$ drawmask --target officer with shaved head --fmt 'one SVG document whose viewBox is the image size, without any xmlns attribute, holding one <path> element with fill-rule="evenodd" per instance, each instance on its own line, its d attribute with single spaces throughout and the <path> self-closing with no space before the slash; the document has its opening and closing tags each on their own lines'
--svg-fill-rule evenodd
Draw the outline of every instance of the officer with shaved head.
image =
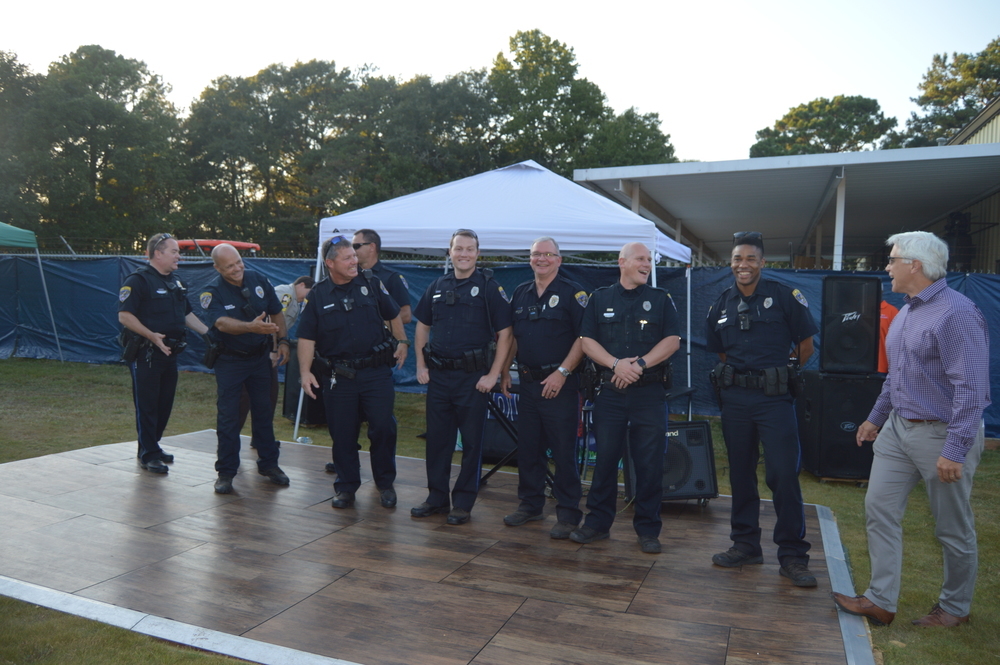
<svg viewBox="0 0 1000 665">
<path fill-rule="evenodd" d="M 654 267 L 649 249 L 641 243 L 628 243 L 622 249 L 618 259 L 620 278 L 614 285 L 595 290 L 586 308 L 580 333 L 583 351 L 599 366 L 602 382 L 594 404 L 594 424 L 597 456 L 591 488 L 587 500 L 588 513 L 582 526 L 569 535 L 577 543 L 588 543 L 607 538 L 616 513 L 619 465 L 627 444 L 636 470 L 636 492 L 633 524 L 642 552 L 653 554 L 661 551 L 660 543 L 663 463 L 666 439 L 666 391 L 670 376 L 669 359 L 680 347 L 679 325 L 675 306 L 667 292 L 647 284 Z"/>
</svg>

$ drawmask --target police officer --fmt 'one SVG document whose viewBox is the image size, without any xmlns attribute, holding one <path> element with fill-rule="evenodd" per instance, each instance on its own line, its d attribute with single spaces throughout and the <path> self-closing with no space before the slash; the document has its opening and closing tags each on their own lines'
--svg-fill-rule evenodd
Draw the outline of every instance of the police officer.
<svg viewBox="0 0 1000 665">
<path fill-rule="evenodd" d="M 171 413 L 178 377 L 177 356 L 186 346 L 185 326 L 203 335 L 208 329 L 192 312 L 186 289 L 174 273 L 178 266 L 180 255 L 177 241 L 165 232 L 151 236 L 147 244 L 148 265 L 141 267 L 127 277 L 119 293 L 119 321 L 129 332 L 123 334 L 123 340 L 130 338 L 134 358 L 128 359 L 132 381 L 138 439 L 138 458 L 142 468 L 155 473 L 168 473 L 167 463 L 173 462 L 174 456 L 163 451 L 159 443 Z"/>
<path fill-rule="evenodd" d="M 722 293 L 710 310 L 707 319 L 707 351 L 718 353 L 721 360 L 711 374 L 720 396 L 721 422 L 728 453 L 732 490 L 731 536 L 733 547 L 712 557 L 714 565 L 729 567 L 762 563 L 757 469 L 759 458 L 759 443 L 763 443 L 767 485 L 772 491 L 777 520 L 773 537 L 778 547 L 779 573 L 801 587 L 814 587 L 818 583 L 808 568 L 810 544 L 805 539 L 804 507 L 799 482 L 800 445 L 789 382 L 795 379 L 795 368 L 789 368 L 790 354 L 805 364 L 813 350 L 812 336 L 818 331 L 802 292 L 760 277 L 765 263 L 762 235 L 756 232 L 735 234 L 730 264 L 736 279 L 734 285 Z"/>
<path fill-rule="evenodd" d="M 318 388 L 320 379 L 326 383 L 322 394 L 333 445 L 333 457 L 338 473 L 332 507 L 340 509 L 351 507 L 361 483 L 358 444 L 359 413 L 363 411 L 368 417 L 373 479 L 380 492 L 381 506 L 392 509 L 398 500 L 393 485 L 396 476 L 395 457 L 397 426 L 393 416 L 394 386 L 390 367 L 405 362 L 408 345 L 397 305 L 377 278 L 359 275 L 357 258 L 351 242 L 345 236 L 337 236 L 326 243 L 323 253 L 329 276 L 315 287 L 303 312 L 299 326 L 298 358 L 302 388 L 315 400 L 314 388 Z M 316 357 L 331 370 L 322 377 L 314 376 L 311 370 Z M 390 320 L 392 336 L 383 324 Z"/>
<path fill-rule="evenodd" d="M 380 236 L 376 231 L 369 229 L 362 229 L 355 233 L 353 239 L 353 247 L 357 255 L 359 270 L 366 270 L 370 269 L 385 287 L 400 308 L 400 316 L 403 324 L 409 324 L 412 319 L 410 298 L 408 285 L 403 275 L 386 267 L 380 260 L 381 240 Z"/>
<path fill-rule="evenodd" d="M 649 250 L 642 243 L 629 243 L 622 248 L 619 258 L 620 279 L 616 284 L 596 290 L 586 308 L 581 331 L 583 350 L 601 369 L 602 384 L 594 404 L 594 423 L 596 443 L 596 460 L 594 474 L 587 501 L 588 512 L 583 525 L 569 535 L 575 542 L 588 543 L 607 538 L 615 517 L 618 486 L 618 468 L 627 442 L 636 473 L 636 491 L 633 523 L 642 552 L 660 553 L 660 544 L 663 462 L 666 440 L 665 382 L 669 380 L 669 357 L 679 349 L 680 341 L 676 310 L 668 292 L 646 285 L 653 266 Z"/>
<path fill-rule="evenodd" d="M 302 309 L 302 304 L 308 296 L 315 282 L 311 276 L 301 276 L 291 284 L 284 284 L 274 287 L 275 293 L 281 303 L 286 329 L 290 333 Z M 278 366 L 275 362 L 277 353 L 276 348 L 272 353 L 272 379 L 270 397 L 272 421 L 277 402 L 279 386 Z M 239 419 L 239 429 L 242 431 L 250 410 L 250 400 L 245 386 L 241 393 Z M 251 447 L 255 448 L 257 444 L 251 439 Z M 294 344 L 290 339 L 289 344 Z"/>
<path fill-rule="evenodd" d="M 273 418 L 270 406 L 271 369 L 274 362 L 286 363 L 288 359 L 289 347 L 281 307 L 273 288 L 265 276 L 251 270 L 246 270 L 238 251 L 231 245 L 223 243 L 213 248 L 212 257 L 219 276 L 200 294 L 200 303 L 207 321 L 212 325 L 212 339 L 224 347 L 214 366 L 217 383 L 217 432 L 218 444 L 216 470 L 219 475 L 214 487 L 216 493 L 227 494 L 232 492 L 232 484 L 240 463 L 239 401 L 244 385 L 249 395 L 253 439 L 256 443 L 258 472 L 279 485 L 289 485 L 289 479 L 278 466 L 279 448 L 273 432 Z M 273 362 L 270 355 L 273 333 L 278 335 L 276 358 Z"/>
<path fill-rule="evenodd" d="M 427 385 L 426 418 L 427 422 L 426 461 L 429 494 L 426 501 L 411 509 L 411 516 L 420 518 L 437 513 L 448 513 L 447 523 L 455 525 L 467 523 L 477 496 L 481 469 L 482 435 L 489 392 L 496 386 L 511 347 L 511 316 L 509 304 L 501 286 L 490 276 L 475 268 L 480 249 L 477 233 L 467 229 L 459 229 L 452 236 L 448 251 L 455 270 L 431 282 L 414 311 L 417 322 L 415 340 L 418 351 L 416 358 L 418 383 Z M 449 494 L 451 466 L 458 430 L 462 437 L 462 470 Z"/>
<path fill-rule="evenodd" d="M 566 539 L 579 523 L 582 515 L 579 505 L 582 493 L 576 458 L 576 436 L 579 419 L 579 396 L 577 378 L 573 373 L 583 356 L 579 332 L 588 297 L 583 287 L 560 274 L 561 258 L 556 240 L 542 236 L 531 245 L 530 264 L 535 278 L 517 286 L 511 301 L 514 342 L 511 353 L 516 352 L 520 388 L 518 406 L 517 429 L 518 495 L 520 502 L 517 511 L 504 517 L 505 525 L 516 526 L 543 518 L 544 492 L 547 469 L 546 450 L 551 449 L 555 467 L 553 490 L 557 503 L 556 513 L 557 521 L 550 532 L 551 538 Z M 505 390 L 510 384 L 509 362 L 505 364 L 502 380 Z"/>
</svg>

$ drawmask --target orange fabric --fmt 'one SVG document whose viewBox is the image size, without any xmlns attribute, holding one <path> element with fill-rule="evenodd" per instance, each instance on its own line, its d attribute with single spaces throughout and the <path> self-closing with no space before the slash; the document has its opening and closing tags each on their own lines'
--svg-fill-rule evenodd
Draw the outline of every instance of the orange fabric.
<svg viewBox="0 0 1000 665">
<path fill-rule="evenodd" d="M 880 307 L 880 323 L 879 340 L 878 363 L 878 372 L 883 373 L 888 373 L 888 360 L 885 348 L 885 341 L 891 322 L 898 312 L 898 308 L 883 300 Z"/>
</svg>

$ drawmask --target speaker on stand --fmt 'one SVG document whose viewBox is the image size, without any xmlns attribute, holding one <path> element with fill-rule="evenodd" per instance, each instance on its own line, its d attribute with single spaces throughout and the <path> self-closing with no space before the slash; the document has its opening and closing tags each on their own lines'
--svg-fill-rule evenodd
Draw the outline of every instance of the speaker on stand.
<svg viewBox="0 0 1000 665">
<path fill-rule="evenodd" d="M 874 276 L 840 275 L 829 275 L 823 279 L 822 320 L 820 355 L 820 371 L 830 373 L 868 374 L 877 372 L 881 297 L 881 278 Z"/>
</svg>

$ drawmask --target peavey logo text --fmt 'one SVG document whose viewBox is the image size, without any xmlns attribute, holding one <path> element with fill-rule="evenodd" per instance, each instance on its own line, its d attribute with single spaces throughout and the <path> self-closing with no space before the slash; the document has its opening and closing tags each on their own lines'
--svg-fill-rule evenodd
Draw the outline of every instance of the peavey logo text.
<svg viewBox="0 0 1000 665">
<path fill-rule="evenodd" d="M 861 314 L 856 311 L 855 312 L 851 312 L 843 314 L 842 323 L 845 323 L 849 321 L 855 321 L 861 319 Z"/>
</svg>

